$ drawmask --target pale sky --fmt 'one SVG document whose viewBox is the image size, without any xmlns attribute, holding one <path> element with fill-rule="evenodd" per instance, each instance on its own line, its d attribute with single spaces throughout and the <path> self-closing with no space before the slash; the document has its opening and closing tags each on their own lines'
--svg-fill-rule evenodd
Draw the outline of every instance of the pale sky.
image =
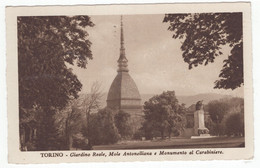
<svg viewBox="0 0 260 168">
<path fill-rule="evenodd" d="M 218 76 L 223 65 L 223 60 L 228 56 L 230 48 L 226 47 L 222 50 L 224 54 L 216 59 L 215 62 L 206 66 L 202 65 L 190 70 L 188 68 L 188 64 L 183 61 L 180 40 L 172 38 L 172 32 L 168 31 L 169 23 L 161 23 L 165 15 L 125 15 L 123 18 L 126 55 L 128 62 L 129 73 L 135 82 L 139 90 L 140 94 L 158 94 L 168 90 L 175 90 L 177 95 L 193 95 L 203 93 L 216 93 L 237 96 L 243 96 L 243 87 L 234 90 L 214 89 L 214 81 L 218 79 Z M 120 16 L 117 15 L 113 16 L 91 16 L 91 19 L 95 26 L 88 29 L 89 37 L 92 44 L 91 48 L 94 60 L 90 60 L 86 69 L 74 67 L 74 71 L 83 85 L 82 92 L 89 92 L 92 83 L 95 81 L 101 82 L 103 92 L 108 92 L 110 86 L 117 73 L 117 60 L 119 56 L 120 40 Z"/>
</svg>

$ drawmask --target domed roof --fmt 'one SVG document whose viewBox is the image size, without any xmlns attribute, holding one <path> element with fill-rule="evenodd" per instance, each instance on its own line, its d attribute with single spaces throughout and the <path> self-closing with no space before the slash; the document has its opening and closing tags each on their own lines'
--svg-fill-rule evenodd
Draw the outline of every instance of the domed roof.
<svg viewBox="0 0 260 168">
<path fill-rule="evenodd" d="M 107 101 L 116 100 L 123 100 L 121 99 L 128 100 L 141 100 L 141 98 L 137 87 L 134 81 L 131 77 L 128 72 L 118 72 L 118 73 L 111 85 L 110 89 L 108 94 Z"/>
<path fill-rule="evenodd" d="M 142 100 L 141 99 L 138 89 L 134 81 L 131 77 L 128 72 L 127 63 L 128 61 L 125 55 L 124 40 L 123 33 L 123 29 L 122 16 L 121 18 L 121 25 L 120 52 L 120 56 L 117 62 L 118 62 L 118 69 L 117 71 L 118 73 L 111 85 L 109 91 L 107 99 L 108 107 L 111 106 L 118 106 L 122 107 L 122 100 L 136 100 L 134 101 L 130 101 L 123 105 L 131 106 L 135 104 L 133 102 L 137 103 Z"/>
</svg>

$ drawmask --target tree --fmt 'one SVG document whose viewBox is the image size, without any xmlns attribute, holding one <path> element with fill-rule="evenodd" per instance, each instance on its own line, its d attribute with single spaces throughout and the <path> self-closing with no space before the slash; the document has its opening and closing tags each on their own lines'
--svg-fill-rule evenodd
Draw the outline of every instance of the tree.
<svg viewBox="0 0 260 168">
<path fill-rule="evenodd" d="M 63 146 L 64 142 L 62 142 L 60 138 L 58 129 L 56 126 L 55 122 L 56 122 L 55 116 L 56 110 L 53 108 L 51 108 L 47 110 L 49 111 L 42 110 L 38 111 L 37 120 L 37 130 L 36 145 L 35 143 L 36 149 L 37 151 L 54 150 L 61 150 Z"/>
<path fill-rule="evenodd" d="M 244 136 L 244 113 L 234 113 L 230 115 L 227 119 L 225 123 L 226 129 L 226 134 L 229 135 L 240 136 Z"/>
<path fill-rule="evenodd" d="M 116 143 L 120 138 L 120 135 L 116 126 L 115 127 L 114 118 L 114 111 L 108 108 L 105 108 L 100 110 L 96 113 L 94 113 L 90 115 L 90 122 L 89 127 L 90 125 L 89 132 L 90 130 L 88 137 L 89 141 L 93 142 L 92 143 L 91 145 L 110 144 Z"/>
<path fill-rule="evenodd" d="M 19 91 L 19 102 L 20 120 L 26 118 L 26 115 L 22 109 L 32 109 L 36 107 L 40 108 L 41 114 L 39 123 L 43 123 L 37 130 L 37 136 L 43 136 L 37 138 L 38 147 L 42 150 L 49 150 L 48 144 L 54 144 L 49 137 L 52 137 L 50 130 L 54 131 L 53 124 L 54 124 L 53 117 L 57 109 L 61 109 L 64 108 L 71 98 L 77 98 L 82 85 L 75 74 L 73 74 L 72 69 L 68 68 L 68 64 L 74 65 L 74 64 L 85 69 L 89 59 L 92 59 L 92 54 L 90 50 L 91 42 L 87 39 L 88 35 L 86 28 L 93 25 L 88 16 L 32 16 L 28 17 L 17 17 L 18 35 L 18 69 Z"/>
<path fill-rule="evenodd" d="M 133 133 L 132 127 L 130 121 L 130 114 L 127 113 L 122 110 L 118 110 L 120 111 L 115 115 L 114 120 L 115 118 L 115 124 L 119 132 L 119 133 L 123 139 L 124 138 L 131 137 Z"/>
<path fill-rule="evenodd" d="M 184 105 L 179 105 L 174 91 L 166 91 L 168 92 L 164 92 L 160 95 L 157 95 L 145 102 L 144 107 L 144 111 L 145 115 L 144 117 L 145 121 L 143 125 L 143 127 L 149 126 L 149 128 L 144 128 L 144 130 L 153 131 L 153 132 L 156 130 L 160 132 L 162 140 L 164 138 L 166 130 L 168 132 L 169 138 L 172 132 L 177 132 L 182 131 L 182 130 L 185 126 L 185 109 Z M 154 134 L 152 133 L 145 133 L 148 135 Z"/>
<path fill-rule="evenodd" d="M 244 136 L 244 99 L 242 98 L 233 98 L 227 101 L 230 107 L 229 113 L 226 118 L 225 121 L 225 131 L 227 135 L 242 136 Z"/>
<path fill-rule="evenodd" d="M 84 116 L 81 109 L 80 108 L 80 103 L 78 99 L 73 99 L 67 104 L 66 108 L 56 112 L 55 115 L 55 127 L 57 127 L 60 138 L 63 143 L 64 143 L 62 147 L 64 150 L 68 150 L 71 149 L 73 141 L 73 137 L 78 137 L 80 133 L 80 130 L 82 126 L 82 122 L 86 121 L 82 119 L 84 118 Z"/>
<path fill-rule="evenodd" d="M 211 120 L 216 124 L 215 131 L 214 131 L 217 135 L 224 134 L 224 127 L 221 123 L 225 116 L 228 112 L 230 108 L 228 104 L 225 102 L 220 101 L 216 100 L 208 103 L 208 109 Z"/>
<path fill-rule="evenodd" d="M 171 138 L 171 136 L 172 132 L 174 136 L 179 136 L 181 132 L 186 127 L 187 121 L 185 116 L 186 110 L 187 112 L 185 105 L 186 104 L 182 104 L 177 106 L 179 107 L 176 109 L 178 112 L 178 114 L 176 115 L 170 115 L 170 117 L 168 121 L 169 122 L 169 126 L 167 132 L 168 130 L 168 137 Z"/>
<path fill-rule="evenodd" d="M 34 16 L 30 17 L 18 17 L 17 24 L 18 22 L 18 56 L 19 78 L 19 105 L 24 108 L 31 108 L 35 105 L 60 107 L 64 107 L 70 98 L 70 96 L 77 97 L 82 85 L 77 78 L 67 66 L 66 63 L 74 65 L 75 61 L 78 67 L 86 68 L 88 60 L 93 58 L 90 49 L 91 42 L 87 39 L 88 35 L 86 31 L 86 27 L 93 26 L 93 24 L 88 16 L 75 16 L 71 17 L 63 16 Z"/>
<path fill-rule="evenodd" d="M 141 126 L 140 130 L 144 135 L 145 139 L 150 140 L 154 137 L 156 136 L 156 132 L 154 131 L 158 131 L 153 128 L 156 127 L 156 122 L 152 120 L 145 120 L 142 124 L 142 128 Z"/>
<path fill-rule="evenodd" d="M 227 103 L 216 100 L 214 101 L 212 101 L 208 103 L 208 108 L 209 114 L 213 122 L 217 123 L 221 123 L 226 113 L 228 112 L 229 108 L 228 104 Z"/>
<path fill-rule="evenodd" d="M 101 103 L 101 99 L 103 96 L 102 92 L 101 91 L 101 84 L 97 81 L 92 84 L 90 93 L 89 94 L 85 94 L 82 103 L 83 111 L 85 112 L 87 125 L 86 126 L 86 133 L 88 137 L 92 136 L 90 134 L 91 131 L 90 130 L 90 114 L 96 110 L 96 112 L 99 108 Z M 90 140 L 89 138 L 88 142 L 90 149 L 92 145 L 92 143 L 91 138 Z"/>
<path fill-rule="evenodd" d="M 88 140 L 84 137 L 82 133 L 78 133 L 74 135 L 73 136 L 73 140 L 72 147 L 76 148 L 76 150 L 79 149 L 88 149 Z"/>
<path fill-rule="evenodd" d="M 234 130 L 241 130 L 239 134 L 243 135 L 243 131 L 241 131 L 245 128 L 243 127 L 244 121 L 244 117 L 243 119 L 244 113 L 244 98 L 233 97 L 231 98 L 226 98 L 209 102 L 205 107 L 204 105 L 204 109 L 209 112 L 209 117 L 205 118 L 205 123 L 206 127 L 210 130 L 210 134 L 215 135 L 236 135 L 231 132 Z M 241 119 L 235 121 L 234 117 L 235 118 L 239 118 Z M 239 117 L 235 115 L 239 115 L 241 117 Z"/>
<path fill-rule="evenodd" d="M 173 38 L 183 40 L 181 48 L 183 52 L 182 56 L 185 62 L 189 64 L 189 69 L 196 67 L 200 64 L 206 65 L 209 63 L 213 63 L 216 57 L 224 54 L 221 51 L 221 47 L 228 44 L 231 48 L 230 54 L 226 60 L 224 60 L 224 64 L 222 69 L 219 75 L 220 79 L 215 82 L 215 88 L 234 89 L 241 86 L 244 82 L 243 75 L 243 50 L 242 21 L 242 12 L 238 13 L 215 13 L 171 14 L 166 14 L 164 18 L 163 22 L 170 22 L 169 30 L 173 32 Z"/>
<path fill-rule="evenodd" d="M 24 115 L 24 116 L 22 119 L 21 117 L 19 122 L 20 144 L 20 150 L 25 151 L 31 151 L 35 150 L 35 144 L 34 142 L 36 138 L 35 129 L 37 126 L 37 111 L 39 110 L 41 110 L 36 107 L 32 108 L 34 109 L 28 109 L 20 108 L 20 111 L 18 111 Z"/>
</svg>

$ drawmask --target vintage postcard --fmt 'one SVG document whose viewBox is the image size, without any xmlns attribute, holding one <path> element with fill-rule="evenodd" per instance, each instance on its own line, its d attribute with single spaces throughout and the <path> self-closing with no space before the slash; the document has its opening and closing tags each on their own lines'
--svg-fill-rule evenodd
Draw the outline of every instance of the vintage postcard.
<svg viewBox="0 0 260 168">
<path fill-rule="evenodd" d="M 254 157 L 252 66 L 251 29 L 250 3 L 189 3 L 183 4 L 110 5 L 6 7 L 7 45 L 8 129 L 8 155 L 9 163 L 26 163 L 103 162 L 181 160 L 229 160 L 250 159 Z"/>
</svg>

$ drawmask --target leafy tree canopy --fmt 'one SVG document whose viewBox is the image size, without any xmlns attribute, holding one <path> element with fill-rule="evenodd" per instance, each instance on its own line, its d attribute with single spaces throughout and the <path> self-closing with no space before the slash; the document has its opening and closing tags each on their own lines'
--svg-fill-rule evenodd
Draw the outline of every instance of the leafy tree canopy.
<svg viewBox="0 0 260 168">
<path fill-rule="evenodd" d="M 130 116 L 131 118 L 130 114 L 127 113 L 122 110 L 118 110 L 120 111 L 114 116 L 115 124 L 122 138 L 126 138 L 131 136 L 133 133 L 132 127 L 130 121 Z"/>
<path fill-rule="evenodd" d="M 77 93 L 81 90 L 82 85 L 78 79 L 66 65 L 66 63 L 73 65 L 74 64 L 85 69 L 89 59 L 92 59 L 92 54 L 90 50 L 91 43 L 88 39 L 88 34 L 86 30 L 87 26 L 93 26 L 93 24 L 88 16 L 75 16 L 71 17 L 67 16 L 31 16 L 29 17 L 17 17 L 18 31 L 18 56 L 19 78 L 19 101 L 20 107 L 27 108 L 31 108 L 36 105 L 44 107 L 64 107 L 67 103 L 70 97 L 77 97 Z"/>
<path fill-rule="evenodd" d="M 240 130 L 241 135 L 242 133 L 243 123 L 244 117 L 243 119 L 244 113 L 244 98 L 233 97 L 231 98 L 227 98 L 211 101 L 206 105 L 204 107 L 205 111 L 209 111 L 209 116 L 205 121 L 206 127 L 210 129 L 210 134 L 215 135 L 233 135 L 232 131 L 236 130 Z M 241 121 L 235 119 L 239 116 L 241 120 Z M 235 123 L 237 124 L 236 126 L 232 125 Z M 235 121 L 236 120 L 236 122 L 232 122 Z M 236 127 L 237 126 L 237 128 L 233 128 Z"/>
<path fill-rule="evenodd" d="M 37 131 L 36 146 L 37 150 L 57 150 L 62 143 L 58 138 L 58 134 L 59 132 L 55 126 L 55 114 L 57 110 L 65 107 L 72 98 L 77 98 L 82 85 L 77 77 L 67 65 L 75 65 L 85 69 L 89 59 L 92 59 L 92 54 L 90 50 L 91 43 L 88 39 L 88 34 L 85 28 L 93 26 L 93 24 L 88 16 L 31 16 L 29 17 L 17 17 L 18 35 L 18 66 L 20 122 L 21 127 L 27 123 L 22 124 L 29 115 L 31 119 L 36 117 L 29 109 L 37 110 L 36 120 L 38 124 Z"/>
<path fill-rule="evenodd" d="M 120 135 L 114 121 L 114 111 L 108 108 L 105 108 L 100 110 L 96 113 L 94 113 L 90 115 L 90 125 L 89 123 L 90 129 L 89 128 L 90 131 L 88 136 L 87 136 L 91 142 L 91 146 L 94 145 L 107 144 L 111 144 L 115 143 L 120 139 Z"/>
<path fill-rule="evenodd" d="M 225 114 L 226 115 L 230 108 L 228 104 L 225 102 L 223 102 L 217 100 L 209 102 L 208 107 L 209 114 L 213 122 L 217 123 L 221 123 L 224 118 Z"/>
<path fill-rule="evenodd" d="M 243 48 L 242 25 L 242 13 L 195 13 L 193 14 L 166 14 L 164 18 L 163 22 L 170 22 L 169 30 L 173 32 L 173 38 L 177 39 L 183 39 L 181 49 L 183 52 L 182 56 L 185 62 L 189 64 L 189 69 L 196 67 L 200 64 L 206 65 L 214 62 L 215 58 L 223 54 L 221 51 L 221 47 L 228 44 L 231 48 L 231 52 L 227 59 L 224 60 L 224 64 L 219 76 L 221 78 L 215 81 L 215 88 L 234 89 L 241 86 L 244 82 L 243 77 Z"/>
<path fill-rule="evenodd" d="M 161 132 L 162 139 L 163 137 L 164 139 L 164 132 L 167 131 L 170 135 L 173 131 L 177 130 L 180 131 L 184 128 L 185 124 L 185 110 L 184 105 L 179 105 L 174 91 L 166 91 L 168 92 L 164 92 L 160 95 L 157 95 L 148 100 L 150 101 L 145 102 L 144 109 L 145 117 L 144 115 L 145 121 L 145 125 L 143 126 L 149 125 L 149 129 L 147 130 L 157 130 Z"/>
<path fill-rule="evenodd" d="M 235 135 L 242 136 L 240 135 L 244 136 L 244 113 L 242 112 L 243 113 L 239 112 L 241 113 L 232 113 L 227 119 L 225 123 L 226 129 L 226 134 L 229 135 Z"/>
</svg>

